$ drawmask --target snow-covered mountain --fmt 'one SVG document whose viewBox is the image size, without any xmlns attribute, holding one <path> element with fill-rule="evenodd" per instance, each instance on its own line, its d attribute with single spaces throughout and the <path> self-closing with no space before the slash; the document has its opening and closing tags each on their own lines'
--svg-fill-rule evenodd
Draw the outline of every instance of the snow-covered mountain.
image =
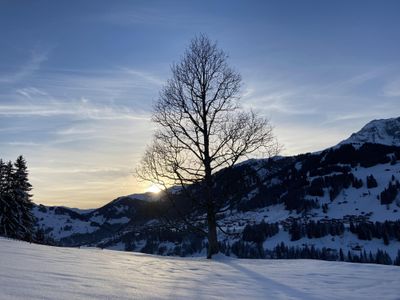
<svg viewBox="0 0 400 300">
<path fill-rule="evenodd" d="M 334 147 L 318 152 L 289 157 L 277 157 L 270 159 L 248 160 L 229 170 L 223 170 L 216 174 L 217 188 L 215 194 L 220 195 L 226 210 L 218 216 L 222 230 L 219 234 L 222 252 L 240 257 L 284 257 L 336 259 L 354 261 L 388 263 L 400 263 L 400 161 L 400 145 L 397 141 L 399 118 L 373 121 L 347 140 Z M 176 216 L 168 201 L 159 200 L 149 201 L 148 196 L 135 196 L 121 197 L 98 209 L 81 213 L 66 208 L 38 206 L 34 210 L 38 220 L 38 226 L 46 234 L 62 245 L 70 246 L 87 245 L 113 249 L 170 255 L 193 256 L 204 254 L 206 240 L 191 233 L 176 231 L 164 225 L 159 219 L 164 216 L 173 221 Z M 184 210 L 188 202 L 177 193 L 178 204 Z"/>
<path fill-rule="evenodd" d="M 365 125 L 361 130 L 357 132 L 352 134 L 349 138 L 341 142 L 340 144 L 354 144 L 359 145 L 365 143 L 374 143 L 392 146 L 400 146 L 400 117 L 396 118 L 384 119 L 374 120 Z"/>
<path fill-rule="evenodd" d="M 145 210 L 158 196 L 146 194 L 137 194 L 120 197 L 99 208 L 90 210 L 79 210 L 56 206 L 34 205 L 33 212 L 37 220 L 37 228 L 41 230 L 45 236 L 61 244 L 71 246 L 76 246 L 93 242 L 113 234 L 131 222 L 141 221 L 145 218 L 154 218 L 154 214 L 147 214 Z"/>
</svg>

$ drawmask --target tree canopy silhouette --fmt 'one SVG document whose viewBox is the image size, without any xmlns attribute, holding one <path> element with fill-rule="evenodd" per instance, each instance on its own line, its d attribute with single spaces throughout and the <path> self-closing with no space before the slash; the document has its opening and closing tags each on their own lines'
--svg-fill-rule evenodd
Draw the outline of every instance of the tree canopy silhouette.
<svg viewBox="0 0 400 300">
<path fill-rule="evenodd" d="M 214 181 L 213 173 L 223 168 L 229 168 L 246 156 L 257 151 L 261 152 L 265 155 L 272 155 L 277 153 L 279 147 L 273 134 L 273 128 L 268 120 L 259 116 L 254 111 L 246 112 L 239 106 L 241 79 L 241 75 L 228 65 L 226 53 L 217 47 L 217 43 L 212 41 L 205 35 L 201 35 L 193 39 L 180 61 L 171 67 L 172 75 L 161 91 L 158 101 L 155 105 L 152 119 L 158 127 L 152 143 L 146 150 L 138 170 L 139 177 L 165 187 L 180 186 L 182 191 L 186 191 L 188 186 L 197 185 L 197 195 L 194 200 L 191 196 L 194 206 L 201 207 L 206 215 L 205 226 L 199 230 L 208 237 L 208 258 L 219 252 L 217 233 L 217 214 L 221 209 L 221 199 L 216 199 L 213 193 Z M 185 220 L 192 227 L 198 224 Z"/>
</svg>

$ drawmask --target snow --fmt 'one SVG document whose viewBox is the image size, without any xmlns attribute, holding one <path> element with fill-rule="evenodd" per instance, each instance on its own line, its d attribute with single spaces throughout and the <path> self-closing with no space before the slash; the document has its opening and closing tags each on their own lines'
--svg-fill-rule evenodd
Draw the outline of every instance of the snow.
<svg viewBox="0 0 400 300">
<path fill-rule="evenodd" d="M 308 299 L 399 299 L 400 291 L 400 267 L 390 266 L 307 260 L 247 260 L 228 258 L 221 255 L 211 261 L 204 258 L 190 258 L 162 257 L 142 254 L 87 248 L 83 249 L 59 248 L 32 244 L 0 238 L 0 299 Z"/>
<path fill-rule="evenodd" d="M 87 221 L 83 221 L 78 219 L 72 219 L 69 215 L 63 214 L 59 214 L 55 213 L 55 209 L 49 209 L 45 212 L 41 211 L 37 206 L 32 209 L 33 213 L 38 220 L 37 226 L 45 230 L 49 230 L 48 235 L 55 239 L 59 239 L 78 233 L 91 233 L 97 230 L 99 228 L 91 225 L 91 220 Z"/>
<path fill-rule="evenodd" d="M 396 118 L 375 120 L 374 120 L 365 125 L 359 132 L 353 134 L 347 139 L 341 142 L 339 145 L 348 144 L 352 144 L 359 145 L 363 143 L 375 143 L 393 146 L 400 146 L 400 117 Z"/>
<path fill-rule="evenodd" d="M 308 197 L 311 199 L 319 199 L 321 203 L 327 203 L 329 208 L 327 216 L 331 219 L 342 219 L 347 215 L 365 215 L 370 214 L 369 220 L 374 222 L 377 221 L 383 222 L 387 220 L 395 221 L 400 219 L 400 208 L 395 202 L 389 205 L 381 205 L 377 197 L 388 185 L 393 174 L 398 179 L 400 179 L 400 164 L 393 165 L 387 164 L 381 164 L 368 168 L 358 167 L 351 170 L 355 177 L 363 180 L 364 186 L 358 189 L 352 187 L 345 189 L 337 196 L 333 202 L 329 201 L 329 192 L 325 191 L 325 197 Z M 366 177 L 373 174 L 378 183 L 378 187 L 374 188 L 368 189 L 366 185 Z M 315 220 L 322 219 L 324 216 L 320 210 L 313 210 L 319 213 L 315 219 Z"/>
<path fill-rule="evenodd" d="M 340 248 L 347 254 L 348 251 L 359 256 L 364 251 L 368 254 L 370 252 L 375 254 L 379 250 L 383 250 L 394 260 L 396 257 L 400 248 L 400 242 L 395 240 L 390 241 L 390 245 L 385 245 L 382 239 L 362 240 L 358 239 L 356 235 L 348 231 L 339 236 L 328 235 L 320 238 L 314 238 L 310 239 L 305 237 L 295 241 L 291 241 L 291 237 L 287 231 L 280 230 L 279 233 L 267 239 L 266 240 L 263 245 L 264 249 L 267 249 L 271 250 L 277 246 L 282 242 L 284 242 L 286 246 L 293 247 L 302 247 L 306 246 L 310 247 L 313 246 L 317 249 L 327 248 L 335 250 L 339 253 Z M 354 249 L 359 246 L 358 250 Z"/>
<path fill-rule="evenodd" d="M 363 180 L 364 186 L 358 189 L 351 187 L 345 189 L 337 196 L 333 202 L 329 198 L 328 189 L 323 197 L 307 196 L 310 199 L 318 199 L 320 204 L 328 204 L 328 210 L 325 214 L 321 208 L 311 210 L 306 216 L 286 210 L 283 204 L 272 205 L 259 209 L 245 212 L 233 211 L 227 213 L 220 221 L 225 230 L 234 230 L 239 233 L 244 228 L 246 224 L 257 224 L 264 220 L 265 222 L 272 223 L 278 222 L 281 224 L 291 218 L 302 218 L 305 223 L 311 220 L 318 221 L 337 219 L 349 226 L 349 221 L 345 218 L 350 215 L 363 216 L 371 222 L 395 221 L 400 220 L 400 205 L 395 201 L 389 205 L 381 205 L 377 197 L 387 186 L 393 175 L 398 179 L 400 178 L 400 163 L 393 165 L 389 163 L 366 168 L 360 166 L 350 169 L 355 177 Z M 309 239 L 305 237 L 297 241 L 291 241 L 288 232 L 283 230 L 281 225 L 279 233 L 267 239 L 264 244 L 264 249 L 272 250 L 283 241 L 287 246 L 302 247 L 306 245 L 321 249 L 324 247 L 334 249 L 339 251 L 341 247 L 344 252 L 350 251 L 354 254 L 360 255 L 359 251 L 354 251 L 355 246 L 363 251 L 375 253 L 380 249 L 388 253 L 394 261 L 400 248 L 400 242 L 394 239 L 390 241 L 389 245 L 385 245 L 382 239 L 363 240 L 359 240 L 356 235 L 347 230 L 343 235 L 333 237 L 329 235 L 321 238 L 317 238 Z M 378 183 L 378 187 L 374 188 L 368 189 L 366 185 L 366 177 L 373 174 Z"/>
</svg>

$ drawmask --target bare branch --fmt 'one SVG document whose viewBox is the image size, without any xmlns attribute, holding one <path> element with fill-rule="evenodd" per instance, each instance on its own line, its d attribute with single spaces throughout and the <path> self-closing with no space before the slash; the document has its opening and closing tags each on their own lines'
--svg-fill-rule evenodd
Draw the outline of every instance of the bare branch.
<svg viewBox="0 0 400 300">
<path fill-rule="evenodd" d="M 154 108 L 153 120 L 159 127 L 154 137 L 153 143 L 146 151 L 138 171 L 138 177 L 162 185 L 167 192 L 168 187 L 178 185 L 182 187 L 182 192 L 194 207 L 194 211 L 205 212 L 207 216 L 209 256 L 218 251 L 217 234 L 216 229 L 218 225 L 216 214 L 222 210 L 224 199 L 217 199 L 213 193 L 215 172 L 225 167 L 231 167 L 240 160 L 254 153 L 261 153 L 268 156 L 278 154 L 279 147 L 273 134 L 273 129 L 268 120 L 251 111 L 247 112 L 242 111 L 238 103 L 241 83 L 241 76 L 227 65 L 227 55 L 204 34 L 193 39 L 180 62 L 171 67 L 172 76 L 161 91 L 159 99 Z M 190 216 L 181 216 L 185 224 L 188 226 Z"/>
</svg>

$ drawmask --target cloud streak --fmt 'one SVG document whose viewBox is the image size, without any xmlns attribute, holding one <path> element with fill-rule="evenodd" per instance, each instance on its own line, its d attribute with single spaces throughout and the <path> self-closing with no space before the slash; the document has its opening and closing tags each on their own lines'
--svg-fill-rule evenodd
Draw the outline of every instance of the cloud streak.
<svg viewBox="0 0 400 300">
<path fill-rule="evenodd" d="M 9 84 L 18 82 L 29 77 L 37 71 L 39 70 L 41 66 L 48 58 L 49 51 L 42 52 L 37 50 L 32 50 L 31 52 L 30 59 L 16 71 L 16 72 L 0 76 L 0 84 L 5 83 Z"/>
<path fill-rule="evenodd" d="M 62 101 L 57 101 L 53 100 L 53 101 L 37 105 L 27 105 L 23 103 L 19 104 L 0 105 L 0 116 L 7 117 L 24 117 L 35 116 L 44 117 L 65 116 L 69 116 L 75 118 L 79 118 L 97 120 L 120 120 L 125 119 L 150 121 L 150 114 L 143 112 L 137 112 L 130 108 L 122 106 L 121 107 L 109 105 L 98 105 L 82 101 L 72 101 L 68 102 Z"/>
<path fill-rule="evenodd" d="M 2 158 L 14 160 L 17 154 L 24 154 L 29 163 L 32 184 L 34 185 L 34 201 L 38 203 L 47 203 L 86 207 L 94 207 L 117 196 L 143 190 L 143 185 L 135 181 L 132 175 L 132 170 L 138 162 L 153 131 L 153 127 L 150 121 L 152 101 L 157 95 L 163 80 L 156 74 L 127 66 L 111 68 L 105 71 L 97 70 L 47 69 L 39 63 L 46 60 L 36 59 L 36 67 L 25 68 L 15 79 L 9 89 L 3 91 L 4 95 L 0 101 L 0 142 L 2 150 Z"/>
</svg>

